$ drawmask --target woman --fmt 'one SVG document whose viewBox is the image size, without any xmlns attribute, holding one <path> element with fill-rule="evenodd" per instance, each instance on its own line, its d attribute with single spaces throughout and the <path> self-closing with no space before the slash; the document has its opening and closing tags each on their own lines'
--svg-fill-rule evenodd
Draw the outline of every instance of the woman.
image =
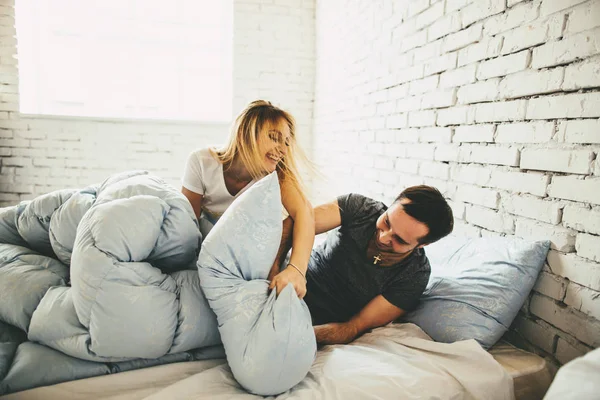
<svg viewBox="0 0 600 400">
<path fill-rule="evenodd" d="M 312 206 L 303 192 L 295 159 L 300 151 L 297 145 L 295 135 L 295 121 L 290 114 L 266 101 L 258 100 L 249 104 L 236 119 L 232 127 L 228 144 L 223 149 L 205 148 L 193 152 L 188 159 L 184 174 L 182 192 L 188 198 L 200 223 L 201 233 L 205 236 L 227 208 L 237 197 L 258 180 L 276 170 L 280 185 L 283 206 L 294 222 L 293 232 L 292 251 L 288 265 L 282 272 L 278 272 L 277 261 L 273 266 L 273 271 L 277 272 L 271 281 L 271 287 L 276 288 L 278 295 L 288 283 L 292 284 L 300 299 L 306 294 L 306 272 L 315 234 Z"/>
</svg>

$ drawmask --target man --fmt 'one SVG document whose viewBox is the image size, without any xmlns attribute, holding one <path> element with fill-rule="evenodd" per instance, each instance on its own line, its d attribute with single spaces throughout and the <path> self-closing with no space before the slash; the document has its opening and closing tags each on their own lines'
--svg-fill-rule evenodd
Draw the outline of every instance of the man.
<svg viewBox="0 0 600 400">
<path fill-rule="evenodd" d="M 305 299 L 312 316 L 316 337 L 319 344 L 349 343 L 365 332 L 393 321 L 415 308 L 429 280 L 430 266 L 423 247 L 449 234 L 453 228 L 453 218 L 451 209 L 439 191 L 432 187 L 422 185 L 408 188 L 401 193 L 389 208 L 382 203 L 358 194 L 345 195 L 314 209 L 316 235 L 339 227 L 328 236 L 325 242 L 312 251 L 307 274 L 307 293 Z M 282 240 L 282 250 L 289 249 L 290 236 L 292 221 L 288 219 L 284 224 L 284 236 Z M 271 276 L 279 269 L 274 267 Z"/>
</svg>

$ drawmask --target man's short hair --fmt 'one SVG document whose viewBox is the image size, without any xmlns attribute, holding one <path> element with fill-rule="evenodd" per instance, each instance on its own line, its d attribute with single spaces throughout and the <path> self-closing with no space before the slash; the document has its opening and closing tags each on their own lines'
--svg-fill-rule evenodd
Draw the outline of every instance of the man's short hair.
<svg viewBox="0 0 600 400">
<path fill-rule="evenodd" d="M 398 202 L 403 199 L 409 200 L 409 203 L 403 204 L 403 209 L 408 215 L 425 224 L 429 230 L 428 234 L 419 239 L 419 244 L 428 244 L 433 243 L 451 233 L 453 229 L 453 215 L 452 210 L 443 196 L 436 188 L 425 185 L 419 185 L 410 187 L 401 192 L 399 196 L 395 199 L 394 203 Z"/>
</svg>

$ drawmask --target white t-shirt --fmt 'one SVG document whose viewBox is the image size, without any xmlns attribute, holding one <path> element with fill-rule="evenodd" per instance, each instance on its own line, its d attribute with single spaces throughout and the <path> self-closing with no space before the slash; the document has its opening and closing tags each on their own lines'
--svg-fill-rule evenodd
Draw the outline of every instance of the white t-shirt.
<svg viewBox="0 0 600 400">
<path fill-rule="evenodd" d="M 203 196 L 202 206 L 202 210 L 200 218 L 200 229 L 204 238 L 220 217 L 234 200 L 256 182 L 254 179 L 235 195 L 231 195 L 226 187 L 223 172 L 223 166 L 215 157 L 210 148 L 204 148 L 192 152 L 188 158 L 182 180 L 182 185 L 187 189 Z"/>
</svg>

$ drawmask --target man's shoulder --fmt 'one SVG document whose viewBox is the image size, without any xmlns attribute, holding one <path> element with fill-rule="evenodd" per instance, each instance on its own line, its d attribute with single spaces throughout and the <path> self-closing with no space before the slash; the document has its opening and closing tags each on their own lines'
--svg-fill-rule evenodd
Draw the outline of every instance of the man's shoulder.
<svg viewBox="0 0 600 400">
<path fill-rule="evenodd" d="M 363 204 L 369 205 L 374 204 L 383 204 L 383 203 L 370 197 L 357 193 L 353 192 L 338 196 L 338 202 Z"/>
<path fill-rule="evenodd" d="M 399 308 L 407 312 L 412 311 L 416 306 L 420 297 L 425 290 L 429 280 L 431 271 L 429 261 L 422 249 L 417 249 L 418 251 L 412 254 L 407 264 L 402 267 L 397 269 L 397 273 L 390 281 L 383 294 L 386 299 Z"/>
<path fill-rule="evenodd" d="M 410 275 L 411 276 L 425 276 L 428 278 L 431 272 L 431 268 L 428 257 L 427 257 L 423 248 L 417 248 L 403 263 L 402 261 L 396 266 L 401 267 L 397 270 L 400 272 L 400 276 Z"/>
<path fill-rule="evenodd" d="M 363 195 L 355 193 L 350 193 L 338 197 L 338 204 L 342 216 L 345 214 L 352 214 L 355 218 L 364 216 L 379 215 L 388 208 L 387 206 L 382 202 Z"/>
<path fill-rule="evenodd" d="M 414 265 L 419 267 L 419 269 L 430 271 L 430 264 L 424 248 L 418 248 L 414 250 L 414 253 L 412 258 Z"/>
</svg>

